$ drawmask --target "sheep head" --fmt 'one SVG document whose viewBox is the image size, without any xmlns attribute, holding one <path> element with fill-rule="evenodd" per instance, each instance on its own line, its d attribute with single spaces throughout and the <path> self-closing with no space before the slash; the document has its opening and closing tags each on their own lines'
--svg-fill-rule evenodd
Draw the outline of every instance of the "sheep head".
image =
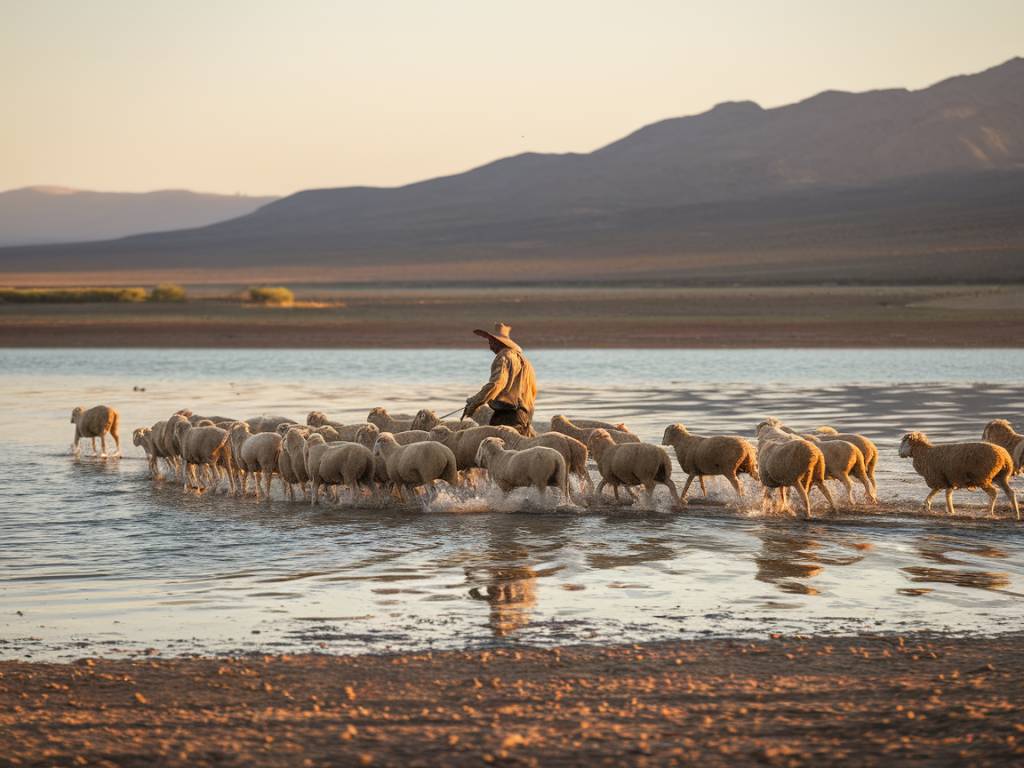
<svg viewBox="0 0 1024 768">
<path fill-rule="evenodd" d="M 380 433 L 380 429 L 374 424 L 366 424 L 358 429 L 355 435 L 355 442 L 360 444 L 372 450 Z"/>
<path fill-rule="evenodd" d="M 84 409 L 80 406 L 73 407 L 71 414 L 70 423 L 76 423 L 80 417 Z"/>
<path fill-rule="evenodd" d="M 688 436 L 689 434 L 684 424 L 680 423 L 675 423 L 666 427 L 663 436 L 662 445 L 674 445 L 680 438 Z"/>
<path fill-rule="evenodd" d="M 563 415 L 557 415 L 552 417 L 550 423 L 553 430 L 554 430 L 556 425 L 563 427 L 567 426 L 571 426 L 571 424 L 567 417 Z"/>
<path fill-rule="evenodd" d="M 328 442 L 340 440 L 340 436 L 337 430 L 329 425 L 323 425 L 316 428 L 311 432 L 322 435 Z"/>
<path fill-rule="evenodd" d="M 320 426 L 326 423 L 328 419 L 325 413 L 321 411 L 314 410 L 307 414 L 306 424 L 309 426 L 316 427 Z"/>
<path fill-rule="evenodd" d="M 487 468 L 491 457 L 505 448 L 505 441 L 498 437 L 487 437 L 479 444 L 475 459 L 475 463 L 484 468 Z"/>
<path fill-rule="evenodd" d="M 822 434 L 834 435 L 838 434 L 838 430 L 831 426 L 823 425 L 824 426 L 819 426 L 816 430 L 817 433 Z"/>
<path fill-rule="evenodd" d="M 436 442 L 447 444 L 453 433 L 449 427 L 439 424 L 431 429 L 429 432 L 429 439 Z"/>
<path fill-rule="evenodd" d="M 373 451 L 374 455 L 385 457 L 391 452 L 398 447 L 398 445 L 392 433 L 388 432 L 381 432 L 378 436 L 374 444 Z"/>
<path fill-rule="evenodd" d="M 306 440 L 306 436 L 301 428 L 291 427 L 284 433 L 284 445 L 290 449 L 296 448 L 304 444 Z"/>
<path fill-rule="evenodd" d="M 907 458 L 912 456 L 915 448 L 920 447 L 930 447 L 931 443 L 927 437 L 923 432 L 912 432 L 904 435 L 901 441 L 899 452 L 900 458 Z"/>
<path fill-rule="evenodd" d="M 143 445 L 146 436 L 151 432 L 151 428 L 147 427 L 139 427 L 132 432 L 133 445 L 138 447 Z"/>
<path fill-rule="evenodd" d="M 588 450 L 598 462 L 600 457 L 609 446 L 614 446 L 615 442 L 607 430 L 603 429 L 594 429 L 587 442 Z"/>
<path fill-rule="evenodd" d="M 1008 420 L 1004 419 L 996 419 L 991 421 L 985 426 L 982 437 L 985 441 L 994 442 L 1017 436 L 1017 434 Z"/>
<path fill-rule="evenodd" d="M 411 425 L 412 430 L 419 429 L 428 431 L 439 423 L 439 419 L 433 411 L 429 409 L 421 409 L 416 414 Z"/>
</svg>

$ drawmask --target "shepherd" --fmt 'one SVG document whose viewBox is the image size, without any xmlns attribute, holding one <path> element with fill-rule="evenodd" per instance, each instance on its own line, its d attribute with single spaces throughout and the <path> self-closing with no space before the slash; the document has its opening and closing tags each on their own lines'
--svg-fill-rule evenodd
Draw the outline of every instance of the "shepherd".
<svg viewBox="0 0 1024 768">
<path fill-rule="evenodd" d="M 495 356 L 492 363 L 489 381 L 474 395 L 467 399 L 464 415 L 470 416 L 485 403 L 494 411 L 489 424 L 494 426 L 503 425 L 510 426 L 525 436 L 535 436 L 532 426 L 534 406 L 537 393 L 536 379 L 533 367 L 525 356 L 521 347 L 510 338 L 511 326 L 498 322 L 493 333 L 476 328 L 473 333 L 487 339 L 491 350 Z"/>
</svg>

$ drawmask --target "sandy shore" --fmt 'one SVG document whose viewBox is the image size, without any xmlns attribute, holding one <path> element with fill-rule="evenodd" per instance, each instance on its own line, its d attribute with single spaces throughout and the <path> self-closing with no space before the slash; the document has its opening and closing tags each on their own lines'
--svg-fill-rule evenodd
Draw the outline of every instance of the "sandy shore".
<svg viewBox="0 0 1024 768">
<path fill-rule="evenodd" d="M 716 640 L 621 646 L 424 653 L 393 656 L 338 657 L 313 655 L 270 657 L 116 660 L 83 660 L 73 664 L 0 662 L 0 765 L 477 765 L 484 763 L 528 765 L 811 765 L 1008 765 L 1024 761 L 1024 736 L 1019 697 L 1024 685 L 1024 635 L 993 639 L 933 637 L 778 638 L 760 641 Z"/>
<path fill-rule="evenodd" d="M 263 308 L 205 297 L 182 304 L 75 304 L 53 305 L 0 304 L 0 347 L 274 347 L 278 348 L 463 347 L 479 345 L 471 330 L 499 319 L 512 324 L 520 341 L 528 348 L 613 347 L 638 348 L 952 346 L 1018 347 L 1024 344 L 1024 287 L 777 287 L 771 288 L 599 287 L 417 288 L 398 289 L 297 287 L 298 296 L 324 303 L 284 309 Z M 191 290 L 195 295 L 228 289 L 200 287 Z"/>
</svg>

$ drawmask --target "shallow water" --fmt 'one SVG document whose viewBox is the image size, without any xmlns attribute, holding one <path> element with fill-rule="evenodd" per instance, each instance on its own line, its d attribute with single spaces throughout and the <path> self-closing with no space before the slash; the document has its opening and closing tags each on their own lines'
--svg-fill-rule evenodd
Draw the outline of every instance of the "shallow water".
<svg viewBox="0 0 1024 768">
<path fill-rule="evenodd" d="M 521 642 L 534 644 L 653 639 L 711 634 L 939 630 L 992 633 L 1020 629 L 1024 592 L 1024 527 L 1010 520 L 1001 498 L 996 521 L 985 518 L 984 493 L 957 493 L 958 516 L 919 514 L 925 486 L 895 451 L 902 432 L 923 428 L 935 440 L 977 439 L 987 419 L 1006 416 L 1022 427 L 1024 354 L 1017 350 L 544 351 L 533 355 L 542 385 L 538 421 L 557 413 L 624 420 L 645 439 L 658 442 L 665 424 L 683 420 L 693 431 L 749 434 L 766 414 L 806 429 L 825 423 L 868 433 L 880 446 L 878 508 L 858 505 L 808 522 L 760 513 L 753 483 L 739 506 L 723 482 L 678 515 L 661 496 L 653 509 L 614 506 L 549 509 L 527 494 L 445 494 L 428 507 L 320 506 L 274 501 L 185 495 L 175 485 L 150 483 L 141 452 L 130 445 L 130 429 L 164 418 L 179 407 L 226 416 L 281 414 L 300 419 L 315 407 L 342 421 L 361 420 L 372 404 L 408 411 L 425 404 L 441 412 L 455 408 L 486 372 L 490 355 L 476 351 L 4 350 L 0 352 L 0 404 L 6 428 L 0 456 L 6 475 L 0 498 L 0 658 L 57 658 L 142 652 L 230 652 L 242 650 L 360 652 Z M 126 456 L 119 461 L 69 457 L 71 406 L 99 401 L 120 409 Z"/>
</svg>

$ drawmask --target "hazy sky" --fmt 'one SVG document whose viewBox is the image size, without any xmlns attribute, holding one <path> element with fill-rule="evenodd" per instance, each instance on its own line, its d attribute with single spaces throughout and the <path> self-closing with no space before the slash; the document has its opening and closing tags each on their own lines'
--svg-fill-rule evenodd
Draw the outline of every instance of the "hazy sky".
<svg viewBox="0 0 1024 768">
<path fill-rule="evenodd" d="M 107 190 L 188 188 L 206 191 L 285 194 L 302 188 L 359 184 L 394 185 L 454 172 L 521 151 L 589 151 L 655 120 L 704 111 L 722 100 L 751 99 L 770 107 L 801 99 L 827 88 L 858 90 L 893 86 L 922 87 L 954 74 L 978 71 L 1024 53 L 1024 0 L 775 0 L 601 2 L 597 0 L 450 0 L 335 2 L 324 0 L 0 0 L 0 189 L 43 183 Z"/>
</svg>

